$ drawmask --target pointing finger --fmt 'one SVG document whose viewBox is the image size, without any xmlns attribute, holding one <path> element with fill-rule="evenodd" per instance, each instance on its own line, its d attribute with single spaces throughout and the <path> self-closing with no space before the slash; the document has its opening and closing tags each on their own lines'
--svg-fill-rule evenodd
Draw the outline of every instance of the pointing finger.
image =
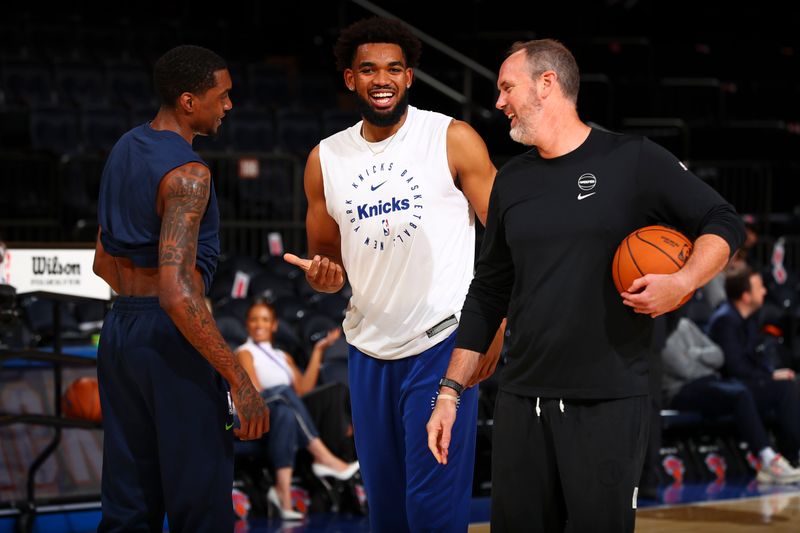
<svg viewBox="0 0 800 533">
<path fill-rule="evenodd" d="M 299 267 L 305 271 L 309 270 L 312 261 L 309 259 L 304 259 L 294 254 L 289 253 L 285 253 L 283 257 L 285 261 L 291 264 Z"/>
</svg>

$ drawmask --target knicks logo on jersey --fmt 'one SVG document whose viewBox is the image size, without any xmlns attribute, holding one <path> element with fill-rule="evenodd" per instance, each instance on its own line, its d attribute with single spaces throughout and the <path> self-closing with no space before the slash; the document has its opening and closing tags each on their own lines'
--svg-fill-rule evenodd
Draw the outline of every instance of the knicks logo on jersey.
<svg viewBox="0 0 800 533">
<path fill-rule="evenodd" d="M 379 202 L 372 205 L 366 203 L 358 206 L 357 211 L 359 220 L 365 219 L 380 215 L 409 209 L 410 203 L 408 198 L 398 199 L 392 196 L 391 200 L 383 202 Z"/>
<path fill-rule="evenodd" d="M 351 193 L 344 202 L 342 232 L 346 230 L 345 226 L 349 224 L 349 230 L 358 235 L 364 246 L 378 252 L 399 246 L 408 247 L 413 240 L 414 234 L 421 224 L 424 207 L 424 200 L 419 180 L 412 171 L 401 167 L 393 162 L 375 163 L 366 168 L 353 179 Z"/>
</svg>

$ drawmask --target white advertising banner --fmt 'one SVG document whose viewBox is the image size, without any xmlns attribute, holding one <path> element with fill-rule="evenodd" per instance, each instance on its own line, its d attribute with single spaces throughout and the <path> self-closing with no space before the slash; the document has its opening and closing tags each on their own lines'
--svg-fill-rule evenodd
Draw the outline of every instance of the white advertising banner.
<svg viewBox="0 0 800 533">
<path fill-rule="evenodd" d="M 18 294 L 37 291 L 44 291 L 61 294 L 110 300 L 111 290 L 108 284 L 93 272 L 94 249 L 20 249 L 6 249 L 0 281 L 16 288 Z"/>
</svg>

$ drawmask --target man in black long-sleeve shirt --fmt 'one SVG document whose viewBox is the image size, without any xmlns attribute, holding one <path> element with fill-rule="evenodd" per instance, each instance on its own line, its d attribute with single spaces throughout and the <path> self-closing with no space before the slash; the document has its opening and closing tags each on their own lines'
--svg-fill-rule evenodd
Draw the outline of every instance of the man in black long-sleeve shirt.
<svg viewBox="0 0 800 533">
<path fill-rule="evenodd" d="M 745 384 L 752 394 L 759 412 L 764 416 L 771 416 L 777 423 L 777 427 L 782 437 L 780 450 L 789 460 L 797 462 L 800 445 L 800 385 L 793 370 L 788 368 L 776 368 L 758 348 L 762 339 L 758 331 L 757 312 L 763 305 L 766 292 L 761 275 L 746 264 L 725 271 L 725 288 L 728 301 L 722 304 L 712 315 L 709 321 L 709 337 L 722 348 L 724 355 L 723 373 L 727 377 L 738 379 Z"/>
<path fill-rule="evenodd" d="M 572 54 L 557 41 L 547 39 L 515 44 L 499 73 L 497 106 L 510 118 L 512 139 L 535 148 L 511 160 L 498 174 L 491 195 L 481 257 L 463 309 L 457 342 L 440 392 L 451 396 L 470 375 L 505 314 L 512 336 L 495 409 L 493 446 L 492 531 L 578 531 L 633 531 L 638 479 L 648 432 L 648 355 L 653 318 L 676 307 L 682 298 L 717 274 L 743 239 L 744 228 L 734 209 L 673 156 L 647 139 L 590 128 L 579 119 L 576 108 L 579 74 Z M 657 223 L 673 225 L 694 238 L 694 253 L 683 269 L 672 275 L 649 274 L 635 281 L 621 297 L 615 290 L 610 269 L 614 252 L 620 241 L 635 228 Z M 440 463 L 446 463 L 456 405 L 450 401 L 437 401 L 428 426 L 429 448 Z"/>
</svg>

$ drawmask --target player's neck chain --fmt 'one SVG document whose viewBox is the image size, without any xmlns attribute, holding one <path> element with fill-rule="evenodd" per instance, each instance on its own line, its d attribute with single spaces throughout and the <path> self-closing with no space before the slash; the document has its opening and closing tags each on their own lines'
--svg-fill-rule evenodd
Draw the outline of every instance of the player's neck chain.
<svg viewBox="0 0 800 533">
<path fill-rule="evenodd" d="M 378 155 L 384 152 L 391 144 L 397 135 L 399 129 L 394 133 L 385 139 L 375 142 L 368 142 L 364 136 L 363 125 L 361 131 L 361 136 L 370 152 L 374 155 Z M 373 146 L 378 148 L 376 150 Z"/>
</svg>

